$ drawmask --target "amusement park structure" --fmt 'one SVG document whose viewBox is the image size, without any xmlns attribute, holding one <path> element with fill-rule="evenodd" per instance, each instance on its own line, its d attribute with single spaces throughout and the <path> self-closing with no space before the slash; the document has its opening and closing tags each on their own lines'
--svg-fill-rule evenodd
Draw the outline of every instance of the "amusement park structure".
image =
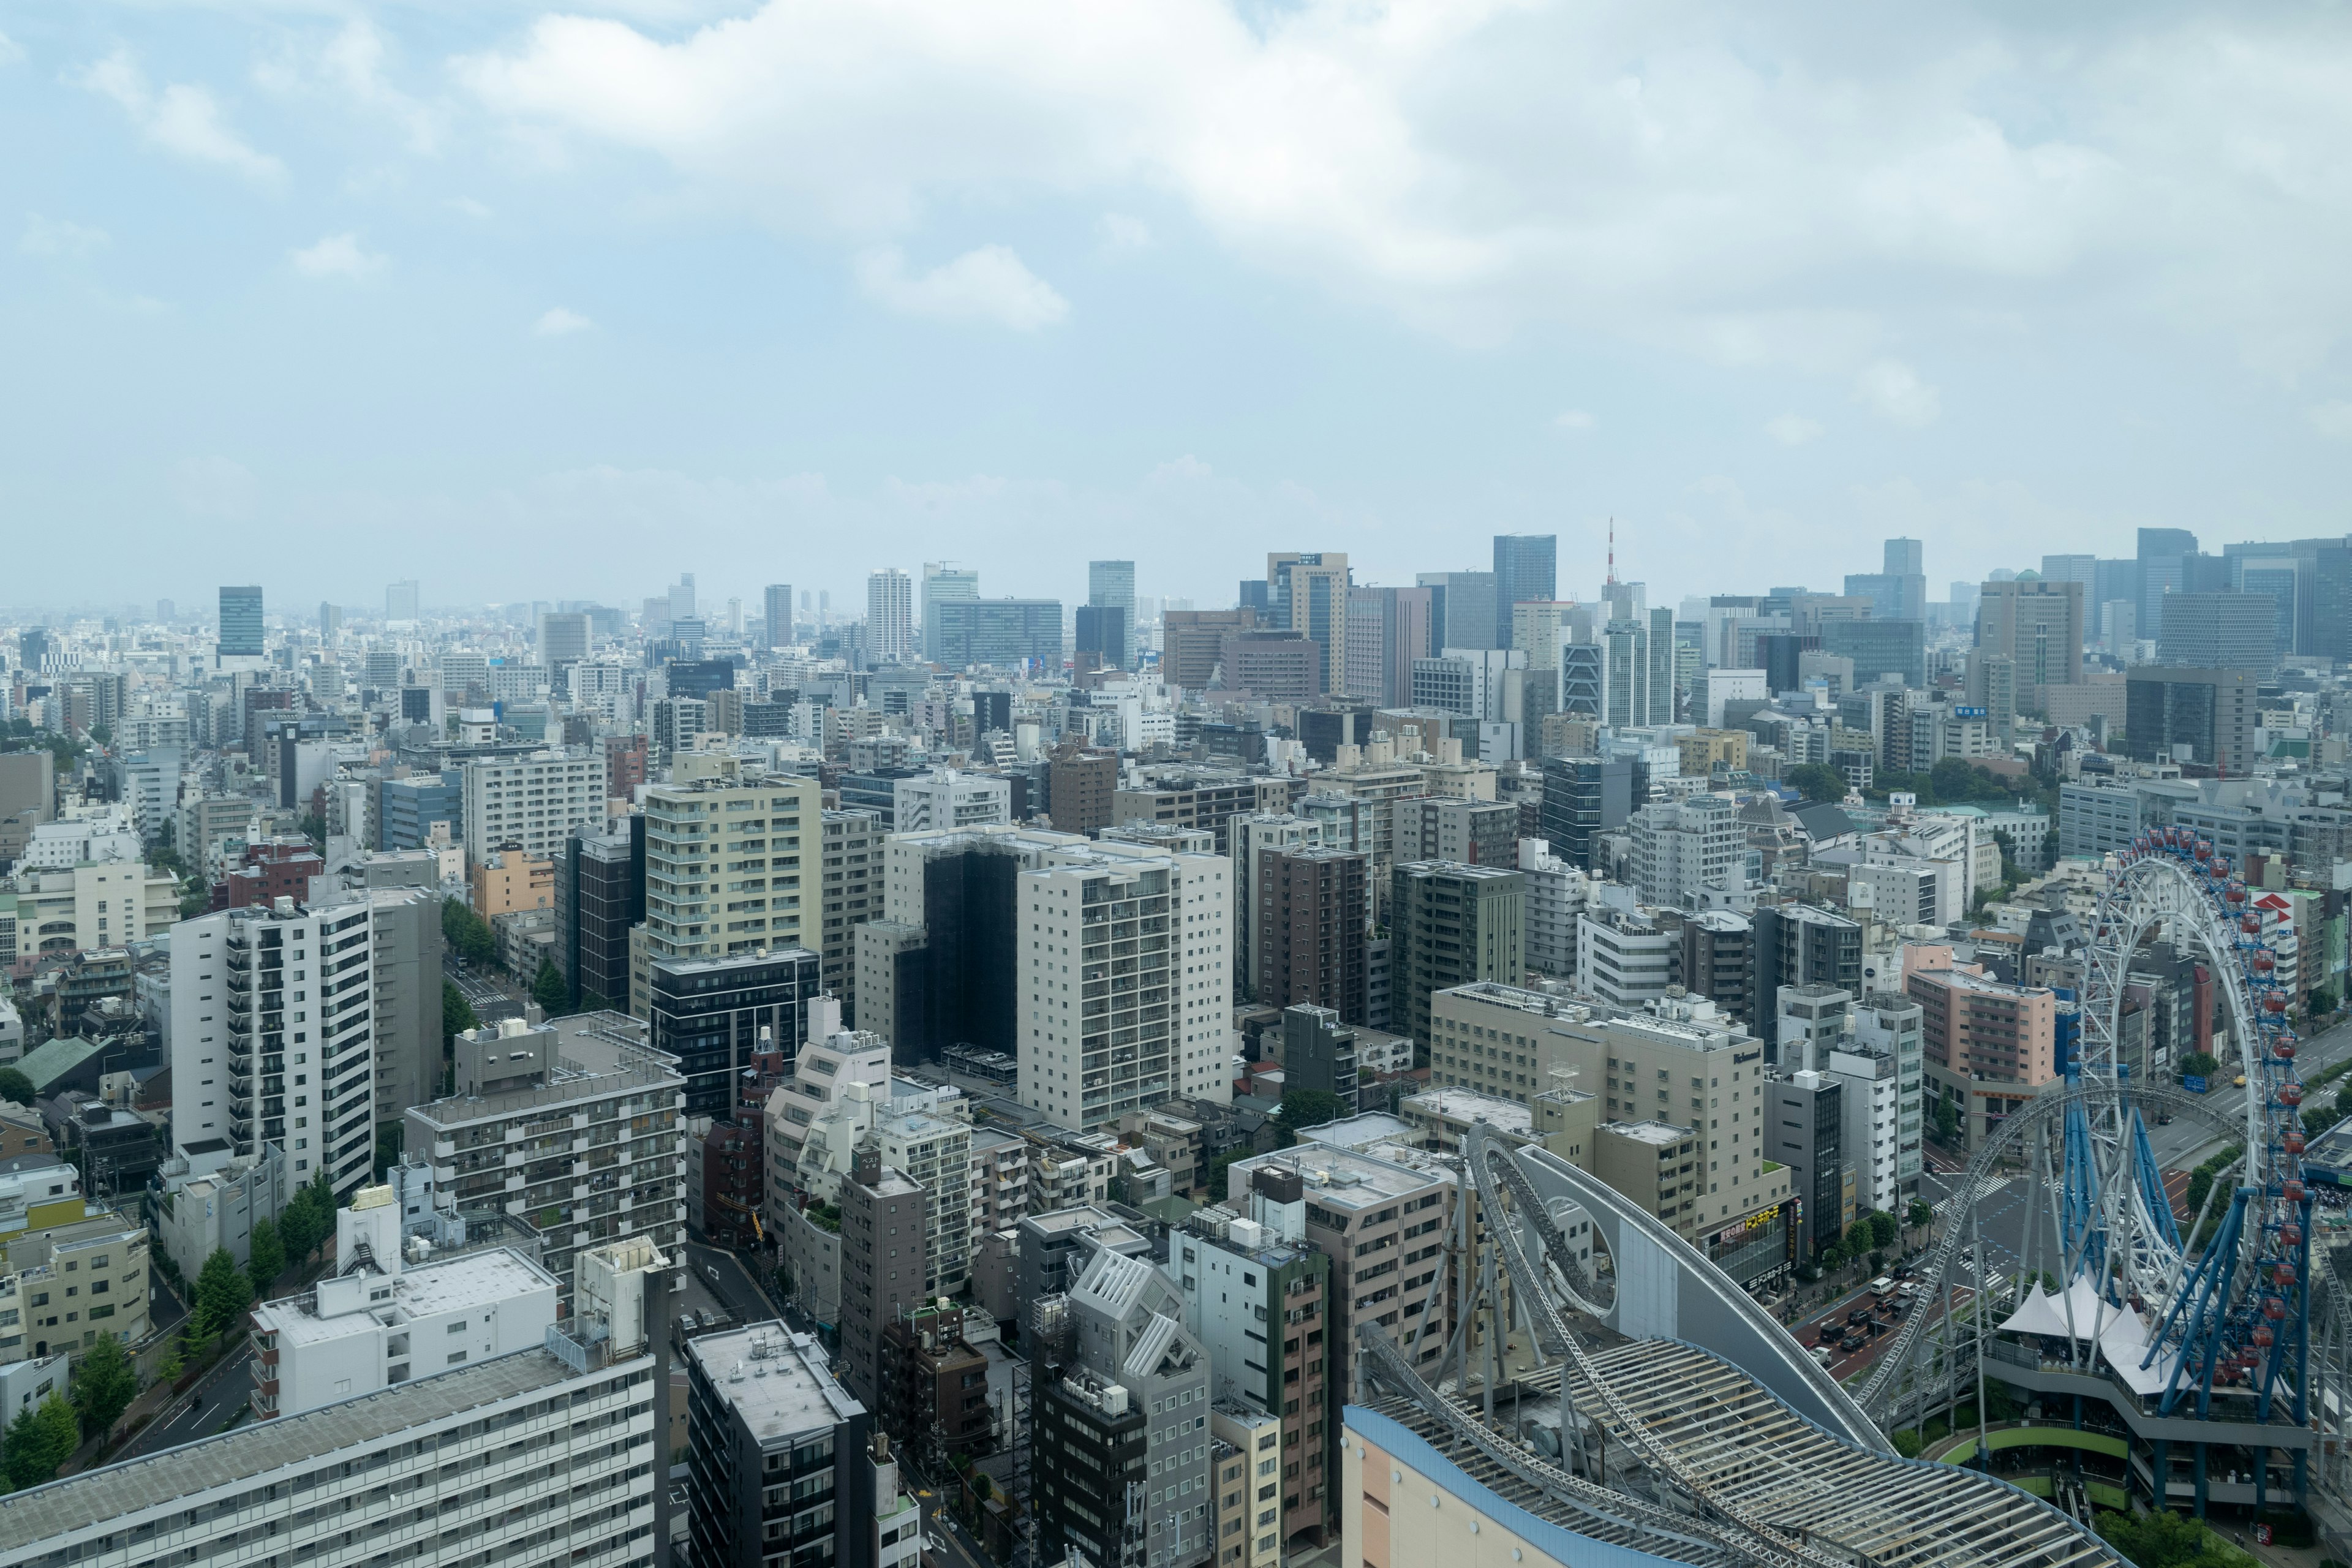
<svg viewBox="0 0 2352 1568">
<path fill-rule="evenodd" d="M 2306 1500 L 2317 1457 L 2339 1465 L 2352 1320 L 2329 1258 L 2315 1279 L 2297 1047 L 2279 956 L 2235 867 L 2194 835 L 2167 827 L 2113 860 L 2084 956 L 2079 1040 L 2061 1080 L 1993 1125 L 1944 1205 L 1938 1237 L 1914 1274 L 1927 1292 L 1860 1383 L 1840 1386 L 1771 1318 L 1667 1227 L 1571 1163 L 1476 1125 L 1465 1136 L 1454 1265 L 1431 1289 L 1459 1291 L 1454 1341 L 1436 1363 L 1368 1327 L 1357 1399 L 1415 1427 L 1513 1496 L 1573 1529 L 1674 1562 L 2095 1564 L 2115 1560 L 2090 1530 L 2087 1497 L 2056 1507 L 1973 1468 L 1899 1458 L 1892 1438 L 1971 1405 L 1984 1454 L 1988 1383 L 2007 1384 L 2060 1447 L 2094 1434 L 2125 1454 L 2125 1485 L 2147 1501 L 2189 1508 Z M 2221 1025 L 2212 1048 L 2245 1078 L 2242 1109 L 2177 1089 L 2125 1026 L 2135 955 L 2161 939 L 2208 970 Z M 2235 1154 L 2192 1221 L 2180 1223 L 2150 1145 L 2148 1122 L 2179 1117 L 2195 1121 Z M 1997 1276 L 1979 1235 L 1978 1205 L 2018 1182 L 2029 1194 L 2021 1257 Z M 1571 1214 L 1591 1221 L 1589 1262 L 1560 1239 Z M 1528 1400 L 1556 1412 L 1549 1439 L 1528 1425 Z"/>
</svg>

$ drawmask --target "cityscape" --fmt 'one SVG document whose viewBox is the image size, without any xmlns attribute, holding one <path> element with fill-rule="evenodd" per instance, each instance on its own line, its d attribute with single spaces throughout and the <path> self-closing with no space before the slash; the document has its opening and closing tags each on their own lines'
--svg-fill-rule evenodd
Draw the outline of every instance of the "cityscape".
<svg viewBox="0 0 2352 1568">
<path fill-rule="evenodd" d="M 2337 258 L 2352 235 L 2352 26 L 2329 7 L 1771 9 L 1555 0 L 635 0 L 1 5 L 0 438 L 0 1568 L 2352 1568 L 2352 328 Z"/>
</svg>

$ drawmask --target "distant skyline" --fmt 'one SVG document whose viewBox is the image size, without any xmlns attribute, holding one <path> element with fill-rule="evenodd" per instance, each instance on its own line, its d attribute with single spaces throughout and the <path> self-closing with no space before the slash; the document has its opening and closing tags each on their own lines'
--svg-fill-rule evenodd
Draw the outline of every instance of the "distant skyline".
<svg viewBox="0 0 2352 1568">
<path fill-rule="evenodd" d="M 982 592 L 1084 598 L 1088 557 L 1134 558 L 1139 594 L 1223 605 L 1270 549 L 1347 550 L 1367 583 L 1485 565 L 1493 532 L 1558 532 L 1563 590 L 1596 587 L 1612 514 L 1621 571 L 1667 600 L 1874 571 L 1884 536 L 1922 537 L 1931 593 L 2057 552 L 2128 556 L 2138 526 L 2189 527 L 2206 547 L 2352 531 L 2352 300 L 2337 276 L 2352 234 L 2352 18 L 2329 7 L 1761 12 L 1680 5 L 1307 0 L 1274 10 L 1210 0 L 592 0 L 579 6 L 0 4 L 0 138 L 37 153 L 0 163 L 0 602 L 52 607 L 205 598 L 221 581 L 264 583 L 274 608 L 379 602 L 384 581 L 417 576 L 433 604 L 579 598 L 627 605 L 689 570 L 720 600 L 781 579 L 860 598 L 868 569 L 951 557 L 981 570 Z"/>
</svg>

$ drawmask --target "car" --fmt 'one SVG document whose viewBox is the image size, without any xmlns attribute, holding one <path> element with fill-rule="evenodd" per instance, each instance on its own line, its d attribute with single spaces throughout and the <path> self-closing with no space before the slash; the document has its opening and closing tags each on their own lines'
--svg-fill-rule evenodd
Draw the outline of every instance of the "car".
<svg viewBox="0 0 2352 1568">
<path fill-rule="evenodd" d="M 1823 1367 L 1827 1367 L 1833 1359 L 1834 1353 L 1830 1346 L 1824 1344 L 1812 1347 L 1811 1352 L 1814 1359 Z"/>
<path fill-rule="evenodd" d="M 1859 1324 L 1868 1321 L 1872 1315 L 1872 1310 L 1868 1307 L 1855 1308 L 1847 1313 L 1845 1321 L 1849 1324 Z"/>
<path fill-rule="evenodd" d="M 2248 1083 L 2244 1074 L 2238 1074 L 2233 1079 L 2233 1087 L 2243 1088 Z"/>
<path fill-rule="evenodd" d="M 1837 1342 L 1841 1352 L 1850 1354 L 1861 1348 L 1864 1342 L 1863 1336 L 1856 1332 L 1850 1332 Z"/>
<path fill-rule="evenodd" d="M 2158 1114 L 2157 1121 L 2158 1125 L 2169 1125 L 2174 1119 L 2173 1113 L 2167 1111 Z"/>
</svg>

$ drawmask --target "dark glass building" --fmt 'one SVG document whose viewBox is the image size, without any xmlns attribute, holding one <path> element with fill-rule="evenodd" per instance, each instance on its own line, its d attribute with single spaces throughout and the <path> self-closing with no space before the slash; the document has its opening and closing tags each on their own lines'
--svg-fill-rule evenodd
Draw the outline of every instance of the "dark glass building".
<svg viewBox="0 0 2352 1568">
<path fill-rule="evenodd" d="M 557 933 L 556 960 L 562 970 L 575 1007 L 625 1006 L 629 994 L 629 932 L 645 919 L 645 818 L 633 814 L 628 831 L 606 835 L 574 830 L 559 864 L 555 899 Z"/>
<path fill-rule="evenodd" d="M 221 657 L 260 657 L 264 653 L 263 592 L 259 585 L 223 586 L 219 590 L 219 626 L 216 653 Z"/>
<path fill-rule="evenodd" d="M 1016 879 L 1024 866 L 1018 851 L 981 841 L 954 843 L 922 862 L 924 942 L 894 955 L 895 1057 L 904 1062 L 936 1060 L 949 1045 L 969 1045 L 982 1050 L 1016 1053 Z"/>
<path fill-rule="evenodd" d="M 1541 826 L 1555 853 L 1577 867 L 1593 868 L 1600 836 L 1623 824 L 1647 800 L 1647 766 L 1631 759 L 1602 759 L 1592 757 L 1556 757 L 1544 760 Z"/>
<path fill-rule="evenodd" d="M 686 1112 L 724 1118 L 733 1114 L 733 1079 L 756 1051 L 780 1050 L 789 1061 L 796 1058 L 804 1026 L 805 1005 L 821 989 L 820 955 L 799 948 L 710 959 L 656 959 L 651 963 L 648 990 L 652 1045 L 677 1058 L 686 1082 Z"/>
<path fill-rule="evenodd" d="M 1493 571 L 1496 592 L 1496 647 L 1510 647 L 1515 604 L 1556 599 L 1556 535 L 1496 535 L 1493 540 Z"/>
<path fill-rule="evenodd" d="M 1907 688 L 1925 688 L 1924 623 L 1916 620 L 1859 620 L 1825 622 L 1820 634 L 1822 651 L 1853 659 L 1856 685 L 1864 685 L 1885 674 L 1899 674 Z"/>
</svg>

